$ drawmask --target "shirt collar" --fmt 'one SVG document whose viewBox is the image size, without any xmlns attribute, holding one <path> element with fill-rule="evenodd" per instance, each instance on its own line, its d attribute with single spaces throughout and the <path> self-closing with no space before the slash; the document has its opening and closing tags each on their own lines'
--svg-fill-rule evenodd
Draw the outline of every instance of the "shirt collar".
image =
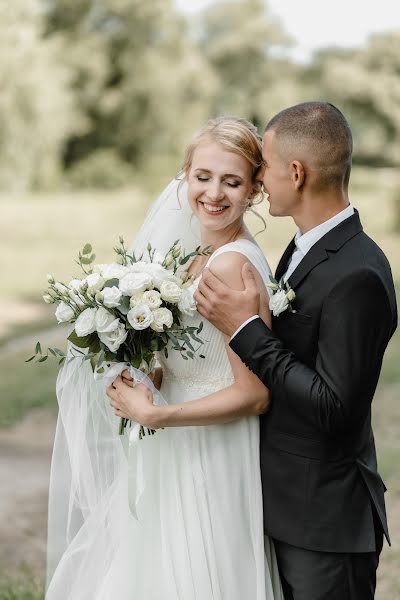
<svg viewBox="0 0 400 600">
<path fill-rule="evenodd" d="M 299 230 L 295 236 L 295 243 L 297 247 L 304 256 L 316 242 L 337 225 L 354 214 L 354 208 L 350 202 L 347 207 L 329 219 L 303 234 Z"/>
</svg>

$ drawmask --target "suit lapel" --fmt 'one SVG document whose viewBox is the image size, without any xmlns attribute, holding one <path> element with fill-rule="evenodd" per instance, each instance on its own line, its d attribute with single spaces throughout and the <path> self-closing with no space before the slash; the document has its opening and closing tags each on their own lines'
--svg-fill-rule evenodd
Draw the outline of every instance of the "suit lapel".
<svg viewBox="0 0 400 600">
<path fill-rule="evenodd" d="M 329 259 L 330 253 L 335 253 L 350 239 L 362 231 L 362 227 L 357 209 L 352 216 L 345 220 L 325 234 L 319 241 L 314 244 L 288 279 L 288 283 L 292 289 L 295 289 L 312 270 L 319 264 Z"/>
<path fill-rule="evenodd" d="M 295 247 L 295 238 L 293 238 L 287 247 L 282 256 L 278 264 L 275 275 L 275 278 L 279 281 L 286 271 L 288 263 L 294 251 Z"/>
</svg>

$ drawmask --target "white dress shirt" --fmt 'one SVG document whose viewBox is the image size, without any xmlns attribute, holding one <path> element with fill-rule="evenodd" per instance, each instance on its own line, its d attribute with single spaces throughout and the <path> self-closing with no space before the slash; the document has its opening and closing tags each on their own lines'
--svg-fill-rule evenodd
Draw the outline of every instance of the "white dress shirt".
<svg viewBox="0 0 400 600">
<path fill-rule="evenodd" d="M 316 243 L 329 231 L 354 214 L 354 209 L 350 202 L 347 207 L 326 221 L 303 234 L 302 234 L 300 230 L 295 234 L 295 244 L 296 248 L 293 253 L 283 278 L 285 284 L 289 278 L 307 253 L 312 247 Z M 259 317 L 259 315 L 254 315 L 245 321 L 236 331 L 232 336 L 231 340 L 249 323 L 253 320 Z"/>
</svg>

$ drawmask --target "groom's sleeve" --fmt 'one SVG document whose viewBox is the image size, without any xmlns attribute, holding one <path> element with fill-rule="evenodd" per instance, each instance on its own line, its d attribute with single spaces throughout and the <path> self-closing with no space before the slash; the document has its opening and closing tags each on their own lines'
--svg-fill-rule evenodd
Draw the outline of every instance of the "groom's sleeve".
<svg viewBox="0 0 400 600">
<path fill-rule="evenodd" d="M 318 342 L 318 350 L 314 369 L 302 363 L 260 319 L 253 320 L 231 340 L 230 346 L 242 360 L 273 393 L 279 402 L 286 402 L 288 410 L 298 413 L 316 427 L 325 432 L 344 430 L 365 417 L 369 409 L 379 376 L 384 352 L 393 331 L 394 318 L 387 291 L 379 276 L 373 271 L 363 270 L 338 282 L 323 302 Z"/>
</svg>

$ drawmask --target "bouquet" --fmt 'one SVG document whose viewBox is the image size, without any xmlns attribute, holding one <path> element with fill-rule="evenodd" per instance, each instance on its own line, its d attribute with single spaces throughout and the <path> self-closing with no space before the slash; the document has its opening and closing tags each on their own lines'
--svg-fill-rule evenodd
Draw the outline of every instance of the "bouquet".
<svg viewBox="0 0 400 600">
<path fill-rule="evenodd" d="M 83 273 L 82 277 L 73 279 L 67 284 L 57 280 L 51 275 L 47 275 L 48 288 L 43 296 L 44 302 L 57 305 L 55 315 L 59 323 L 70 323 L 75 326 L 67 338 L 71 343 L 70 358 L 79 356 L 91 363 L 95 378 L 104 376 L 111 363 L 119 363 L 139 370 L 149 375 L 155 367 L 155 353 L 162 351 L 168 357 L 168 343 L 186 360 L 192 359 L 203 343 L 199 335 L 203 326 L 202 322 L 196 327 L 182 326 L 181 315 L 193 316 L 196 310 L 193 294 L 193 279 L 188 273 L 185 266 L 194 256 L 210 254 L 210 248 L 197 248 L 187 255 L 176 240 L 164 257 L 149 243 L 143 255 L 128 254 L 123 238 L 119 237 L 119 245 L 115 247 L 116 261 L 110 264 L 95 264 L 95 256 L 89 243 L 84 246 L 76 261 Z M 49 348 L 44 354 L 38 341 L 34 355 L 25 362 L 33 361 L 44 362 L 50 355 L 58 358 L 60 366 L 66 360 L 67 354 L 57 348 Z M 123 434 L 129 420 L 121 418 L 119 433 Z M 141 425 L 140 437 L 146 433 Z"/>
</svg>

